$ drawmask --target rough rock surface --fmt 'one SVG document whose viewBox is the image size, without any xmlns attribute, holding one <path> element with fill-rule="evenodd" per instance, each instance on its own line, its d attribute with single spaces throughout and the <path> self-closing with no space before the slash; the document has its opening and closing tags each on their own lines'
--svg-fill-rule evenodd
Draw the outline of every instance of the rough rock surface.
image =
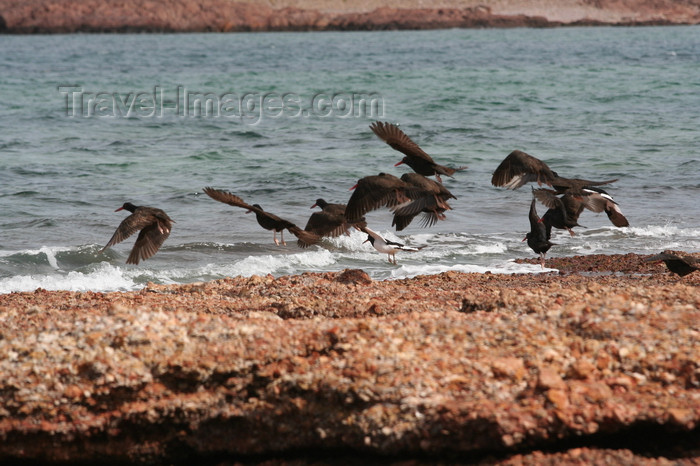
<svg viewBox="0 0 700 466">
<path fill-rule="evenodd" d="M 644 263 L 639 255 L 569 258 L 569 272 L 534 275 L 463 274 L 454 272 L 402 280 L 374 282 L 362 270 L 280 277 L 257 276 L 175 286 L 152 285 L 138 292 L 31 292 L 0 295 L 0 461 L 179 463 L 248 461 L 274 464 L 398 462 L 411 464 L 461 461 L 512 464 L 696 464 L 700 457 L 700 273 L 677 279 L 660 264 Z M 626 263 L 627 274 L 610 274 Z"/>
<path fill-rule="evenodd" d="M 254 2 L 231 0 L 170 0 L 166 2 L 153 0 L 0 0 L 0 32 L 19 33 L 124 32 L 287 31 L 304 30 L 355 30 L 420 29 L 466 27 L 540 27 L 566 25 L 617 24 L 700 24 L 700 0 L 499 0 L 486 2 L 477 0 L 453 0 L 427 4 L 419 0 L 397 0 L 345 2 L 326 0 L 273 0 Z"/>
</svg>

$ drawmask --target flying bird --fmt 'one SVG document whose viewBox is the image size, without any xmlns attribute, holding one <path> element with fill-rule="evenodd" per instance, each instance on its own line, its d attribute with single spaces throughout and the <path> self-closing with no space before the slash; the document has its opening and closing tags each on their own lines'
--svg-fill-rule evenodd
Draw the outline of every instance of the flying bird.
<svg viewBox="0 0 700 466">
<path fill-rule="evenodd" d="M 345 215 L 346 221 L 353 223 L 358 221 L 368 212 L 383 207 L 394 207 L 407 202 L 418 196 L 419 190 L 411 186 L 395 176 L 385 173 L 380 173 L 377 175 L 367 176 L 358 180 L 357 184 L 349 189 L 354 190 L 347 204 L 345 211 Z"/>
<path fill-rule="evenodd" d="M 420 190 L 420 195 L 416 196 L 416 199 L 393 208 L 394 217 L 393 218 L 392 226 L 396 226 L 396 230 L 400 231 L 410 224 L 415 217 L 420 213 L 424 213 L 421 223 L 421 227 L 429 227 L 435 224 L 439 220 L 445 220 L 446 217 L 444 211 L 452 209 L 446 201 L 457 198 L 450 191 L 441 184 L 417 173 L 404 173 L 400 179 L 410 185 Z"/>
<path fill-rule="evenodd" d="M 588 186 L 583 189 L 584 195 L 582 199 L 586 208 L 594 212 L 605 212 L 612 224 L 617 227 L 625 227 L 629 226 L 629 222 L 622 212 L 617 202 L 613 199 L 611 195 L 604 190 L 600 188 L 592 186 Z"/>
<path fill-rule="evenodd" d="M 127 259 L 126 264 L 136 264 L 153 256 L 159 249 L 170 234 L 174 222 L 162 209 L 145 206 L 136 206 L 128 201 L 114 211 L 126 210 L 132 212 L 120 224 L 107 244 L 100 252 L 104 251 L 108 248 L 123 241 L 140 230 L 138 237 Z"/>
<path fill-rule="evenodd" d="M 411 167 L 415 172 L 425 176 L 430 176 L 434 175 L 439 182 L 442 182 L 440 175 L 444 175 L 452 177 L 455 172 L 466 169 L 466 166 L 455 168 L 446 167 L 437 163 L 413 141 L 396 125 L 386 122 L 381 122 L 377 121 L 370 125 L 370 129 L 381 139 L 394 149 L 404 154 L 403 159 L 394 165 L 397 166 L 404 163 Z"/>
<path fill-rule="evenodd" d="M 528 246 L 535 252 L 539 254 L 541 267 L 544 268 L 546 252 L 550 249 L 553 244 L 549 240 L 547 236 L 546 226 L 541 220 L 536 211 L 536 200 L 533 196 L 529 212 L 530 232 L 526 234 L 525 238 L 521 241 L 527 241 Z"/>
<path fill-rule="evenodd" d="M 558 196 L 556 191 L 544 188 L 533 189 L 534 196 L 549 209 L 542 218 L 547 228 L 547 238 L 551 236 L 551 227 L 568 230 L 573 237 L 573 227 L 579 226 L 578 219 L 584 208 L 597 213 L 605 212 L 613 225 L 617 227 L 628 227 L 629 223 L 616 202 L 607 192 L 600 188 L 594 187 L 587 187 L 582 189 L 582 195 L 573 195 L 568 193 Z"/>
<path fill-rule="evenodd" d="M 669 271 L 682 277 L 683 277 L 695 271 L 700 270 L 700 259 L 687 255 L 679 255 L 670 251 L 664 251 L 663 253 L 646 258 L 645 261 L 654 262 L 664 262 Z"/>
<path fill-rule="evenodd" d="M 571 236 L 574 236 L 573 228 L 579 226 L 578 221 L 580 214 L 584 208 L 582 201 L 571 195 L 557 196 L 555 191 L 544 188 L 533 189 L 533 196 L 548 208 L 548 209 L 540 219 L 546 228 L 546 238 L 550 240 L 552 228 L 565 229 L 569 232 Z"/>
<path fill-rule="evenodd" d="M 286 245 L 282 231 L 286 229 L 296 236 L 298 240 L 309 246 L 318 242 L 320 238 L 314 233 L 308 231 L 304 231 L 293 223 L 263 210 L 261 206 L 257 204 L 250 205 L 246 203 L 239 197 L 229 192 L 215 189 L 210 187 L 205 187 L 204 192 L 213 199 L 226 204 L 247 209 L 247 213 L 251 212 L 255 213 L 258 224 L 265 229 L 273 231 L 273 239 L 276 245 Z M 281 240 L 276 239 L 279 231 Z"/>
<path fill-rule="evenodd" d="M 332 204 L 327 202 L 323 199 L 319 198 L 310 208 L 319 207 L 323 210 L 315 212 L 310 216 L 304 229 L 315 234 L 320 237 L 336 237 L 348 232 L 352 228 L 360 229 L 367 225 L 363 217 L 356 222 L 351 223 L 346 221 L 345 216 L 346 204 Z M 298 246 L 303 248 L 310 245 L 298 239 Z"/>
<path fill-rule="evenodd" d="M 611 183 L 618 180 L 596 181 L 561 177 L 544 162 L 520 150 L 514 150 L 501 162 L 492 175 L 491 183 L 495 186 L 514 190 L 529 182 L 535 182 L 540 186 L 544 184 L 553 187 L 558 194 L 567 193 L 577 195 L 585 195 L 582 189 Z"/>
<path fill-rule="evenodd" d="M 365 227 L 361 230 L 368 234 L 367 239 L 363 242 L 370 242 L 372 245 L 378 252 L 387 254 L 390 263 L 397 264 L 395 254 L 399 251 L 406 251 L 415 252 L 420 250 L 424 247 L 408 247 L 400 243 L 384 239 L 382 236 L 367 227 Z"/>
</svg>

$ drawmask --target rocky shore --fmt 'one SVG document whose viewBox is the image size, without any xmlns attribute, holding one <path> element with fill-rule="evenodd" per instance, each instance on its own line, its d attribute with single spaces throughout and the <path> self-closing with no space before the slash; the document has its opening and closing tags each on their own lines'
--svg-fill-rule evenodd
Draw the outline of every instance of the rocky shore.
<svg viewBox="0 0 700 466">
<path fill-rule="evenodd" d="M 358 30 L 519 27 L 552 27 L 566 25 L 625 25 L 700 24 L 700 0 L 648 0 L 636 1 L 614 0 L 454 0 L 431 2 L 416 0 L 397 0 L 342 2 L 335 0 L 271 0 L 256 2 L 233 0 L 173 0 L 166 2 L 150 0 L 0 0 L 0 32 L 12 33 L 137 32 L 216 32 Z"/>
<path fill-rule="evenodd" d="M 198 464 L 422 463 L 551 464 L 696 464 L 700 459 L 700 273 L 679 278 L 668 273 L 664 265 L 644 262 L 642 255 L 588 256 L 557 259 L 560 272 L 534 275 L 465 274 L 453 272 L 393 281 L 374 281 L 360 270 L 281 277 L 257 276 L 175 286 L 150 284 L 138 292 L 95 293 L 39 290 L 0 296 L 0 462 L 46 463 L 75 462 Z"/>
</svg>

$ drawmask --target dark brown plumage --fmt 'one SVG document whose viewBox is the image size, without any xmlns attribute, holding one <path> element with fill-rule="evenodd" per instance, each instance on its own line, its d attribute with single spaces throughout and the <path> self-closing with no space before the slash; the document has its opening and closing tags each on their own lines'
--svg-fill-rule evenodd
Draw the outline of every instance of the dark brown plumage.
<svg viewBox="0 0 700 466">
<path fill-rule="evenodd" d="M 398 178 L 392 175 L 384 173 L 380 174 L 361 178 L 355 186 L 353 186 L 354 191 L 349 200 L 345 212 L 345 218 L 350 224 L 358 221 L 368 212 L 383 207 L 393 207 L 409 201 L 417 196 L 417 190 Z"/>
<path fill-rule="evenodd" d="M 273 231 L 273 239 L 275 244 L 279 245 L 276 235 L 278 231 L 281 236 L 281 244 L 286 245 L 282 232 L 286 229 L 296 236 L 297 238 L 308 246 L 317 243 L 319 239 L 318 235 L 301 229 L 293 223 L 263 210 L 261 206 L 257 204 L 251 205 L 247 204 L 239 197 L 229 192 L 215 189 L 210 187 L 205 187 L 204 192 L 213 199 L 226 204 L 247 209 L 247 213 L 254 212 L 259 225 L 265 229 Z"/>
<path fill-rule="evenodd" d="M 334 204 L 328 203 L 323 199 L 317 199 L 315 204 L 310 207 L 313 208 L 319 206 L 322 210 L 311 215 L 304 229 L 315 234 L 320 237 L 336 237 L 341 235 L 353 227 L 359 230 L 367 225 L 363 217 L 354 223 L 346 222 L 345 215 L 346 204 Z M 298 242 L 299 247 L 306 247 L 310 245 L 300 240 Z"/>
<path fill-rule="evenodd" d="M 544 268 L 546 252 L 550 249 L 553 244 L 550 242 L 547 236 L 546 227 L 539 217 L 536 211 L 536 199 L 533 197 L 531 204 L 529 213 L 530 231 L 522 241 L 527 241 L 528 246 L 535 252 L 539 254 L 541 267 Z"/>
<path fill-rule="evenodd" d="M 664 262 L 669 271 L 682 277 L 700 269 L 700 259 L 691 256 L 685 255 L 682 256 L 670 251 L 664 251 L 663 253 L 649 257 L 644 260 L 652 262 Z"/>
<path fill-rule="evenodd" d="M 612 197 L 605 191 L 596 187 L 587 187 L 582 189 L 580 196 L 568 193 L 558 196 L 556 191 L 543 188 L 533 190 L 534 196 L 549 209 L 542 218 L 547 228 L 548 239 L 551 233 L 551 228 L 567 229 L 572 236 L 574 235 L 572 228 L 578 226 L 578 219 L 584 208 L 597 213 L 604 211 L 615 227 L 627 227 L 629 223 Z"/>
<path fill-rule="evenodd" d="M 617 202 L 603 189 L 591 186 L 587 186 L 583 191 L 582 200 L 586 208 L 594 212 L 605 212 L 611 222 L 615 227 L 626 227 L 630 225 L 627 219 L 621 211 Z"/>
<path fill-rule="evenodd" d="M 491 181 L 492 185 L 509 189 L 516 189 L 524 185 L 529 182 L 537 182 L 538 185 L 549 184 L 557 175 L 549 168 L 547 164 L 536 158 L 519 150 L 514 150 L 502 161 L 493 173 Z"/>
<path fill-rule="evenodd" d="M 121 242 L 140 230 L 138 237 L 127 259 L 126 264 L 136 264 L 153 256 L 159 249 L 170 234 L 174 221 L 161 209 L 145 206 L 136 206 L 128 201 L 115 211 L 127 210 L 131 213 L 120 224 L 107 244 L 100 252 L 116 244 Z"/>
<path fill-rule="evenodd" d="M 418 214 L 423 213 L 423 218 L 421 222 L 421 227 L 429 227 L 435 224 L 439 220 L 445 220 L 446 217 L 444 213 L 447 210 L 452 210 L 446 200 L 456 198 L 450 191 L 441 184 L 417 173 L 406 173 L 401 176 L 401 180 L 418 189 L 420 193 L 414 200 L 394 208 L 394 215 L 392 226 L 395 226 L 397 231 L 401 231 L 412 222 L 412 221 Z"/>
<path fill-rule="evenodd" d="M 440 175 L 452 176 L 457 171 L 468 168 L 466 167 L 450 168 L 437 163 L 402 131 L 398 126 L 390 123 L 378 121 L 369 126 L 375 134 L 394 149 L 404 154 L 404 158 L 394 165 L 396 166 L 405 163 L 412 168 L 415 172 L 424 176 L 430 176 L 435 175 L 436 179 L 441 182 Z"/>
<path fill-rule="evenodd" d="M 583 188 L 608 184 L 618 180 L 596 181 L 560 177 L 556 172 L 551 170 L 546 163 L 522 151 L 514 150 L 502 161 L 493 173 L 491 183 L 495 186 L 514 190 L 529 182 L 536 182 L 540 185 L 545 184 L 554 188 L 558 194 L 582 194 Z"/>
<path fill-rule="evenodd" d="M 576 197 L 568 194 L 561 196 L 557 196 L 556 191 L 542 188 L 533 190 L 534 197 L 549 208 L 542 217 L 542 222 L 545 223 L 547 240 L 551 238 L 551 228 L 565 229 L 569 232 L 571 236 L 575 236 L 572 228 L 579 226 L 578 221 L 580 214 L 584 208 L 584 203 Z"/>
</svg>

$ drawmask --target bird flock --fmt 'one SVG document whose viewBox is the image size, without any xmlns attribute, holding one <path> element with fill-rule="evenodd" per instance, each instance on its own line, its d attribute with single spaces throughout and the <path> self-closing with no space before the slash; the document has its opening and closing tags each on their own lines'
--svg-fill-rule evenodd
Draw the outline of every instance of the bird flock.
<svg viewBox="0 0 700 466">
<path fill-rule="evenodd" d="M 231 192 L 208 187 L 203 192 L 215 200 L 254 213 L 259 226 L 273 232 L 273 241 L 278 245 L 285 245 L 284 229 L 296 236 L 298 247 L 305 248 L 316 244 L 324 237 L 337 237 L 355 228 L 367 234 L 367 241 L 379 252 L 387 254 L 389 262 L 396 264 L 395 254 L 399 251 L 418 251 L 423 247 L 411 247 L 386 239 L 368 227 L 364 214 L 386 206 L 393 214 L 392 226 L 401 232 L 421 213 L 420 227 L 430 227 L 446 218 L 446 212 L 452 209 L 448 201 L 456 198 L 442 183 L 442 176 L 451 176 L 467 167 L 452 168 L 439 164 L 395 124 L 376 121 L 369 127 L 379 138 L 404 155 L 394 166 L 406 163 L 414 172 L 397 177 L 384 172 L 360 178 L 352 188 L 353 192 L 347 204 L 332 204 L 320 198 L 311 206 L 321 208 L 311 215 L 304 229 L 265 210 L 258 204 L 249 204 Z M 630 225 L 615 200 L 604 190 L 599 187 L 618 180 L 595 181 L 561 177 L 544 162 L 519 150 L 513 150 L 493 172 L 491 182 L 494 186 L 515 190 L 529 183 L 537 183 L 538 188 L 532 188 L 532 199 L 529 211 L 530 230 L 523 239 L 540 258 L 540 264 L 544 269 L 546 254 L 554 244 L 550 241 L 552 228 L 567 230 L 573 236 L 575 227 L 579 227 L 578 218 L 584 209 L 605 213 L 616 228 Z M 123 220 L 102 251 L 126 239 L 139 230 L 139 234 L 126 263 L 136 264 L 153 256 L 169 236 L 174 222 L 162 209 L 145 206 L 136 206 L 128 202 L 116 210 L 128 210 L 131 214 Z M 672 272 L 684 275 L 698 269 L 700 262 L 691 256 L 679 256 L 666 252 L 647 260 L 664 261 Z M 538 216 L 536 208 L 537 200 L 548 209 L 542 217 Z"/>
</svg>

